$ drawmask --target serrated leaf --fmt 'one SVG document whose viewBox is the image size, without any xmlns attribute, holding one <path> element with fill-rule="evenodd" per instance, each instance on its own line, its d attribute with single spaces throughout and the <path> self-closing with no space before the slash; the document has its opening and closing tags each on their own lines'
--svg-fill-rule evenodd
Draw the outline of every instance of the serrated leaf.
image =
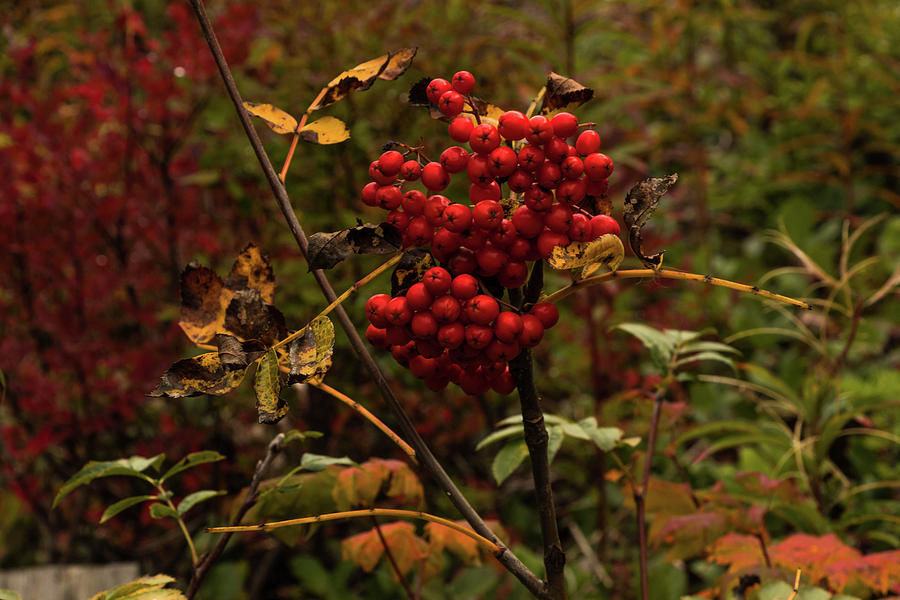
<svg viewBox="0 0 900 600">
<path fill-rule="evenodd" d="M 636 257 L 648 268 L 658 269 L 662 263 L 664 251 L 650 256 L 645 255 L 642 246 L 641 230 L 657 208 L 660 199 L 678 179 L 678 174 L 676 173 L 663 178 L 648 178 L 634 185 L 626 196 L 624 204 L 624 213 L 623 218 L 629 230 L 629 240 L 631 248 Z"/>
<path fill-rule="evenodd" d="M 243 379 L 246 369 L 226 371 L 220 363 L 217 352 L 203 354 L 193 358 L 177 361 L 163 374 L 158 385 L 148 396 L 155 397 L 178 398 L 205 394 L 222 395 L 238 387 Z"/>
<path fill-rule="evenodd" d="M 547 262 L 552 267 L 559 270 L 576 268 L 591 265 L 601 265 L 612 271 L 616 270 L 624 257 L 624 247 L 619 237 L 613 234 L 606 234 L 590 242 L 572 242 L 568 245 L 554 247 Z"/>
<path fill-rule="evenodd" d="M 151 517 L 155 519 L 166 518 L 168 517 L 175 518 L 179 517 L 178 512 L 165 504 L 159 503 L 155 503 L 150 506 L 149 512 Z"/>
<path fill-rule="evenodd" d="M 524 439 L 508 442 L 497 454 L 492 463 L 492 474 L 499 485 L 515 471 L 528 455 L 528 449 Z"/>
<path fill-rule="evenodd" d="M 185 497 L 177 506 L 177 512 L 179 515 L 183 515 L 196 505 L 212 498 L 222 495 L 226 493 L 223 489 L 219 491 L 213 490 L 202 490 L 193 493 Z"/>
<path fill-rule="evenodd" d="M 306 328 L 304 334 L 291 342 L 289 351 L 290 371 L 288 380 L 289 384 L 312 382 L 316 383 L 321 381 L 331 366 L 335 336 L 335 332 L 333 324 L 327 316 L 318 316 Z"/>
<path fill-rule="evenodd" d="M 270 104 L 249 102 L 244 100 L 243 105 L 248 112 L 264 121 L 268 127 L 277 133 L 282 134 L 290 134 L 295 132 L 298 126 L 298 123 L 295 118 L 286 112 Z"/>
<path fill-rule="evenodd" d="M 541 110 L 541 114 L 547 114 L 570 108 L 575 108 L 593 98 L 594 91 L 572 79 L 560 75 L 554 72 L 550 72 L 547 79 Z"/>
<path fill-rule="evenodd" d="M 358 464 L 347 456 L 341 457 L 334 457 L 309 453 L 304 453 L 301 458 L 301 468 L 313 472 L 321 471 L 328 467 L 333 465 L 346 466 L 355 466 Z"/>
<path fill-rule="evenodd" d="M 145 478 L 141 471 L 153 464 L 163 454 L 156 457 L 146 458 L 137 456 L 110 461 L 90 461 L 64 484 L 56 496 L 52 506 L 56 506 L 58 502 L 76 488 L 89 483 L 98 478 L 120 475 Z"/>
<path fill-rule="evenodd" d="M 390 61 L 391 54 L 386 54 L 359 64 L 332 79 L 323 90 L 319 100 L 309 107 L 309 111 L 319 110 L 344 98 L 354 91 L 364 91 L 371 87 L 379 76 L 387 67 Z"/>
<path fill-rule="evenodd" d="M 518 425 L 505 427 L 505 428 L 494 431 L 483 439 L 476 445 L 475 450 L 478 451 L 495 442 L 518 435 L 523 436 L 524 435 L 520 416 Z"/>
<path fill-rule="evenodd" d="M 391 280 L 391 296 L 396 297 L 404 293 L 415 283 L 421 280 L 427 270 L 437 265 L 430 252 L 420 249 L 412 249 L 404 252 L 400 260 L 392 273 Z"/>
<path fill-rule="evenodd" d="M 350 133 L 344 122 L 339 119 L 330 116 L 326 116 L 305 125 L 300 130 L 300 136 L 306 142 L 324 145 L 334 144 L 342 142 L 350 138 Z"/>
<path fill-rule="evenodd" d="M 143 502 L 156 499 L 156 496 L 150 495 L 143 495 L 139 496 L 133 496 L 119 501 L 108 507 L 101 516 L 99 523 L 102 524 L 126 509 Z"/>
<path fill-rule="evenodd" d="M 309 239 L 309 245 L 307 257 L 310 270 L 319 269 L 330 269 L 353 254 L 374 254 L 378 255 L 391 254 L 402 250 L 402 241 L 399 231 L 392 225 L 388 223 L 377 225 L 368 223 L 354 227 L 331 233 L 321 232 L 313 234 Z"/>
<path fill-rule="evenodd" d="M 215 451 L 197 451 L 189 454 L 180 460 L 174 465 L 167 470 L 160 480 L 162 482 L 179 473 L 196 465 L 223 460 L 227 457 Z"/>
<path fill-rule="evenodd" d="M 289 408 L 286 402 L 281 396 L 282 387 L 277 354 L 271 347 L 259 364 L 254 381 L 254 390 L 256 395 L 258 417 L 259 423 L 270 424 L 276 423 L 287 414 Z"/>
<path fill-rule="evenodd" d="M 411 64 L 417 52 L 418 47 L 402 48 L 391 53 L 388 63 L 379 75 L 379 79 L 388 80 L 394 80 L 404 74 Z"/>
</svg>

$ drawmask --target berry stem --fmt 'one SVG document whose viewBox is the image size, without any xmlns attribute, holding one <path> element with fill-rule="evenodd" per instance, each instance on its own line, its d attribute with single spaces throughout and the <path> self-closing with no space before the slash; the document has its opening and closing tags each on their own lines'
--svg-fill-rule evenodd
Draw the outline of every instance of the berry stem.
<svg viewBox="0 0 900 600">
<path fill-rule="evenodd" d="M 555 292 L 544 298 L 546 302 L 556 303 L 566 298 L 580 289 L 619 279 L 633 279 L 658 277 L 668 279 L 703 282 L 707 284 L 726 288 L 795 306 L 801 308 L 811 310 L 812 306 L 805 302 L 758 288 L 757 286 L 751 286 L 707 275 L 663 269 L 659 270 L 649 269 L 635 269 L 631 270 L 619 270 L 601 275 L 574 281 L 570 285 Z"/>
</svg>

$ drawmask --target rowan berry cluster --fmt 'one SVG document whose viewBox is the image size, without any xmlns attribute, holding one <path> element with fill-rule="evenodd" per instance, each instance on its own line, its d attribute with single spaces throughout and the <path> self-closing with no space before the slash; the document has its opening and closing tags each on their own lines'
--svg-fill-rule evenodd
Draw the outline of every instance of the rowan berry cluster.
<svg viewBox="0 0 900 600">
<path fill-rule="evenodd" d="M 501 310 L 496 298 L 479 292 L 478 277 L 493 277 L 506 289 L 518 288 L 526 282 L 529 262 L 550 257 L 555 247 L 594 240 L 605 234 L 619 234 L 619 224 L 607 215 L 592 215 L 582 203 L 592 206 L 594 197 L 605 197 L 614 162 L 599 150 L 601 142 L 596 130 L 580 128 L 577 117 L 567 112 L 529 117 L 518 111 L 506 111 L 495 120 L 481 119 L 471 93 L 476 85 L 473 75 L 461 70 L 449 80 L 433 78 L 425 88 L 428 100 L 450 119 L 447 133 L 458 144 L 443 149 L 437 162 L 424 160 L 421 149 L 407 148 L 406 154 L 394 149 L 386 150 L 369 168 L 370 181 L 361 192 L 363 203 L 390 211 L 386 219 L 400 231 L 404 248 L 425 246 L 442 266 L 427 271 L 424 281 L 415 284 L 402 296 L 374 295 L 365 306 L 371 323 L 366 336 L 373 345 L 390 349 L 394 357 L 436 391 L 455 381 L 468 393 L 482 393 L 490 387 L 505 395 L 514 388 L 506 363 L 523 349 L 535 345 L 558 317 L 555 307 L 545 303 L 536 305 L 529 314 Z M 468 203 L 454 202 L 440 193 L 450 185 L 452 175 L 464 173 L 469 183 Z M 425 190 L 403 189 L 406 184 L 420 181 Z M 508 189 L 505 203 L 503 185 Z"/>
</svg>

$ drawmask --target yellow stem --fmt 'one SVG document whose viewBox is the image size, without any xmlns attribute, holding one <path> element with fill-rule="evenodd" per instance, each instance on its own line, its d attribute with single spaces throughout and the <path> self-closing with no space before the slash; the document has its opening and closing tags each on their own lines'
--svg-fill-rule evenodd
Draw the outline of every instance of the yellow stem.
<svg viewBox="0 0 900 600">
<path fill-rule="evenodd" d="M 562 300 L 580 289 L 619 279 L 651 278 L 656 277 L 679 280 L 696 281 L 755 295 L 806 309 L 812 309 L 811 304 L 755 287 L 707 275 L 669 270 L 634 269 L 632 270 L 620 270 L 575 281 L 568 286 L 544 298 L 543 301 L 554 303 Z"/>
<path fill-rule="evenodd" d="M 392 430 L 384 423 L 373 414 L 360 404 L 339 391 L 323 383 L 312 383 L 310 384 L 327 393 L 345 404 L 358 413 L 364 418 L 369 421 L 393 441 L 409 456 L 413 463 L 417 463 L 415 450 L 404 441 Z"/>
<path fill-rule="evenodd" d="M 246 532 L 259 531 L 270 531 L 278 528 L 352 518 L 380 516 L 410 519 L 419 519 L 436 523 L 468 536 L 496 555 L 501 554 L 501 548 L 489 540 L 470 529 L 447 519 L 419 511 L 415 511 L 396 509 L 380 509 L 372 508 L 362 510 L 346 511 L 254 525 L 217 527 L 209 528 L 205 531 L 210 533 Z"/>
</svg>

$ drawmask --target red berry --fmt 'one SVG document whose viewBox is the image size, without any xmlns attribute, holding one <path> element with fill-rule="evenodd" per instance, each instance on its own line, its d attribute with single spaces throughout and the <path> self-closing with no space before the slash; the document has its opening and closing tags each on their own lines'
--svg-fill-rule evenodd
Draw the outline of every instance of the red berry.
<svg viewBox="0 0 900 600">
<path fill-rule="evenodd" d="M 434 234 L 434 227 L 427 221 L 425 217 L 419 216 L 411 219 L 404 233 L 408 242 L 408 246 L 422 246 L 430 243 Z"/>
<path fill-rule="evenodd" d="M 477 349 L 482 349 L 488 346 L 494 338 L 492 328 L 482 324 L 471 323 L 465 326 L 465 342 L 470 348 Z"/>
<path fill-rule="evenodd" d="M 495 299 L 489 296 L 483 294 L 474 297 L 467 302 L 465 309 L 465 313 L 471 323 L 482 325 L 488 325 L 496 318 L 500 311 L 499 305 Z"/>
<path fill-rule="evenodd" d="M 423 214 L 424 208 L 426 201 L 426 196 L 420 190 L 409 190 L 404 195 L 401 201 L 401 204 L 405 212 L 409 213 L 412 216 L 418 216 Z"/>
<path fill-rule="evenodd" d="M 568 155 L 569 146 L 565 140 L 559 137 L 554 137 L 544 145 L 543 148 L 546 160 L 557 163 L 562 162 Z"/>
<path fill-rule="evenodd" d="M 489 153 L 489 161 L 491 173 L 494 177 L 505 177 L 511 175 L 516 169 L 518 165 L 516 152 L 510 148 L 505 146 L 499 146 Z"/>
<path fill-rule="evenodd" d="M 467 175 L 471 183 L 481 185 L 489 185 L 494 179 L 491 173 L 490 161 L 486 155 L 478 154 L 470 156 L 466 169 Z"/>
<path fill-rule="evenodd" d="M 520 168 L 519 168 L 510 175 L 507 181 L 507 184 L 512 191 L 518 193 L 524 193 L 534 182 L 534 178 L 531 173 Z"/>
<path fill-rule="evenodd" d="M 465 339 L 465 326 L 461 323 L 457 321 L 451 323 L 447 323 L 440 326 L 436 338 L 439 344 L 444 347 L 450 349 L 455 349 L 462 345 Z"/>
<path fill-rule="evenodd" d="M 567 112 L 561 112 L 552 117 L 551 122 L 555 135 L 561 138 L 567 138 L 574 135 L 577 131 L 578 127 L 578 118 Z"/>
<path fill-rule="evenodd" d="M 429 196 L 425 202 L 423 213 L 429 224 L 435 227 L 443 225 L 444 221 L 444 214 L 450 203 L 449 199 L 442 195 L 437 194 Z"/>
<path fill-rule="evenodd" d="M 475 126 L 474 121 L 467 116 L 461 115 L 454 118 L 448 127 L 448 133 L 451 139 L 457 142 L 464 143 L 468 143 L 471 133 Z"/>
<path fill-rule="evenodd" d="M 487 241 L 488 235 L 486 231 L 476 227 L 472 228 L 471 227 L 461 234 L 462 236 L 461 246 L 474 251 L 482 247 Z"/>
<path fill-rule="evenodd" d="M 410 328 L 414 336 L 418 339 L 425 339 L 430 338 L 436 335 L 438 330 L 438 322 L 434 315 L 429 311 L 422 311 L 414 314 L 410 322 Z"/>
<path fill-rule="evenodd" d="M 409 308 L 414 311 L 422 311 L 430 308 L 433 298 L 432 294 L 428 291 L 423 282 L 417 282 L 410 287 L 406 294 L 407 302 Z"/>
<path fill-rule="evenodd" d="M 433 104 L 437 105 L 442 94 L 452 89 L 451 83 L 444 79 L 440 78 L 436 78 L 431 80 L 426 88 L 426 95 Z"/>
<path fill-rule="evenodd" d="M 516 388 L 515 382 L 513 377 L 507 367 L 501 374 L 494 378 L 492 380 L 491 386 L 494 391 L 502 395 L 507 395 L 512 393 Z"/>
<path fill-rule="evenodd" d="M 583 161 L 576 156 L 568 156 L 562 161 L 561 168 L 566 179 L 575 180 L 581 177 L 584 171 Z"/>
<path fill-rule="evenodd" d="M 457 146 L 451 146 L 443 151 L 440 156 L 440 163 L 448 173 L 457 173 L 465 170 L 469 158 L 469 154 L 464 148 Z"/>
<path fill-rule="evenodd" d="M 409 215 L 400 209 L 397 209 L 390 212 L 385 220 L 403 233 L 409 224 L 410 219 Z"/>
<path fill-rule="evenodd" d="M 450 181 L 450 175 L 439 162 L 430 162 L 423 167 L 421 179 L 423 184 L 431 191 L 440 191 L 446 188 Z"/>
<path fill-rule="evenodd" d="M 559 321 L 559 312 L 557 308 L 554 304 L 547 302 L 538 302 L 531 308 L 530 313 L 539 319 L 544 328 L 548 329 L 554 326 Z"/>
<path fill-rule="evenodd" d="M 546 160 L 537 170 L 535 179 L 537 183 L 546 189 L 556 189 L 563 180 L 562 170 L 558 164 Z"/>
<path fill-rule="evenodd" d="M 518 233 L 511 221 L 505 218 L 501 220 L 499 227 L 490 234 L 489 241 L 495 246 L 501 248 L 507 248 L 512 244 L 514 240 L 518 238 Z"/>
<path fill-rule="evenodd" d="M 548 211 L 553 204 L 554 198 L 552 194 L 537 184 L 533 184 L 524 194 L 524 205 L 534 211 L 539 212 Z"/>
<path fill-rule="evenodd" d="M 478 291 L 478 282 L 476 278 L 469 274 L 464 273 L 454 277 L 451 283 L 450 292 L 457 300 L 466 300 L 477 295 Z"/>
<path fill-rule="evenodd" d="M 392 175 L 388 175 L 382 172 L 378 161 L 373 161 L 370 165 L 368 173 L 371 179 L 381 185 L 391 185 L 396 179 L 396 173 Z"/>
<path fill-rule="evenodd" d="M 502 205 L 498 202 L 494 200 L 483 200 L 477 204 L 472 211 L 473 222 L 482 229 L 487 230 L 493 230 L 499 228 L 504 218 L 504 213 Z"/>
<path fill-rule="evenodd" d="M 388 323 L 385 317 L 385 310 L 391 298 L 388 294 L 375 294 L 366 301 L 365 308 L 366 316 L 371 324 L 377 327 L 382 328 L 387 327 Z"/>
<path fill-rule="evenodd" d="M 364 204 L 371 206 L 377 206 L 378 204 L 376 197 L 376 193 L 380 186 L 378 183 L 373 181 L 365 185 L 361 193 L 361 198 Z"/>
<path fill-rule="evenodd" d="M 479 395 L 484 393 L 490 388 L 490 384 L 478 370 L 474 371 L 464 371 L 459 378 L 459 384 L 465 393 L 472 395 Z"/>
<path fill-rule="evenodd" d="M 462 243 L 463 239 L 461 235 L 445 228 L 439 228 L 435 233 L 431 245 L 432 251 L 447 257 L 447 258 L 459 249 Z"/>
<path fill-rule="evenodd" d="M 458 276 L 461 274 L 473 273 L 477 267 L 477 263 L 474 252 L 466 248 L 459 248 L 461 249 L 450 257 L 447 262 L 448 268 L 454 275 Z"/>
<path fill-rule="evenodd" d="M 491 360 L 498 362 L 507 362 L 515 357 L 521 352 L 521 348 L 519 344 L 515 342 L 511 343 L 505 343 L 498 339 L 496 339 L 489 344 L 485 350 L 485 355 Z"/>
<path fill-rule="evenodd" d="M 523 238 L 533 238 L 538 236 L 544 228 L 543 220 L 540 213 L 534 211 L 528 207 L 523 205 L 518 208 L 512 216 L 511 220 L 517 231 Z"/>
<path fill-rule="evenodd" d="M 556 198 L 560 203 L 571 205 L 576 204 L 582 200 L 586 194 L 586 185 L 584 179 L 566 179 L 558 186 L 555 192 Z"/>
<path fill-rule="evenodd" d="M 553 248 L 560 246 L 565 246 L 569 244 L 570 240 L 565 234 L 555 232 L 548 229 L 543 231 L 537 238 L 537 251 L 542 259 L 546 259 L 551 256 Z"/>
<path fill-rule="evenodd" d="M 462 311 L 459 301 L 451 295 L 443 295 L 436 298 L 432 304 L 430 311 L 438 322 L 443 323 L 451 323 L 458 320 Z"/>
<path fill-rule="evenodd" d="M 516 237 L 507 249 L 511 261 L 521 262 L 526 261 L 531 253 L 532 247 L 530 240 L 522 237 Z"/>
<path fill-rule="evenodd" d="M 396 175 L 399 173 L 404 162 L 404 158 L 402 154 L 395 150 L 388 150 L 381 155 L 378 160 L 379 169 L 384 174 L 388 176 Z"/>
<path fill-rule="evenodd" d="M 607 155 L 600 153 L 591 153 L 584 158 L 584 171 L 587 178 L 593 181 L 600 181 L 609 177 L 614 168 L 613 162 Z"/>
<path fill-rule="evenodd" d="M 485 276 L 491 276 L 497 274 L 500 270 L 508 261 L 508 256 L 504 251 L 489 244 L 486 244 L 476 251 L 476 259 L 481 270 Z"/>
<path fill-rule="evenodd" d="M 501 285 L 507 289 L 511 289 L 519 287 L 524 284 L 527 279 L 528 270 L 525 262 L 519 261 L 510 261 L 505 264 L 498 274 L 498 280 Z"/>
<path fill-rule="evenodd" d="M 609 234 L 620 235 L 620 227 L 617 221 L 608 215 L 596 215 L 591 220 L 592 235 L 595 239 L 605 234 Z"/>
<path fill-rule="evenodd" d="M 388 303 L 384 313 L 385 317 L 390 324 L 397 326 L 406 325 L 411 319 L 413 314 L 408 305 L 407 299 L 401 295 L 400 297 L 392 298 Z"/>
<path fill-rule="evenodd" d="M 494 334 L 496 338 L 502 342 L 509 343 L 516 342 L 523 330 L 523 324 L 521 316 L 514 312 L 508 311 L 503 311 L 498 316 L 494 324 Z"/>
<path fill-rule="evenodd" d="M 529 314 L 522 315 L 523 329 L 522 333 L 519 338 L 519 342 L 521 346 L 527 348 L 535 346 L 539 343 L 543 336 L 544 331 L 544 327 L 540 320 L 536 316 Z"/>
<path fill-rule="evenodd" d="M 391 347 L 391 353 L 395 360 L 404 367 L 408 367 L 411 358 L 416 355 L 415 346 L 415 342 L 410 342 L 403 345 L 395 345 Z"/>
<path fill-rule="evenodd" d="M 453 90 L 461 94 L 466 95 L 470 94 L 473 90 L 475 86 L 475 78 L 469 71 L 459 71 L 452 76 L 451 83 Z"/>
<path fill-rule="evenodd" d="M 549 141 L 554 136 L 553 128 L 549 120 L 544 115 L 538 115 L 533 117 L 529 121 L 529 132 L 526 136 L 526 140 L 530 143 L 536 145 L 541 145 Z"/>
<path fill-rule="evenodd" d="M 425 378 L 433 375 L 436 373 L 438 365 L 437 360 L 419 355 L 417 356 L 413 356 L 409 361 L 409 368 L 411 373 L 418 378 Z"/>
<path fill-rule="evenodd" d="M 594 197 L 606 197 L 608 192 L 608 180 L 606 179 L 595 181 L 589 179 L 585 179 L 585 194 Z"/>
<path fill-rule="evenodd" d="M 415 181 L 421 176 L 422 168 L 418 161 L 414 160 L 410 160 L 403 163 L 400 170 L 400 176 L 407 181 Z"/>
<path fill-rule="evenodd" d="M 528 144 L 522 147 L 519 151 L 517 156 L 517 160 L 520 168 L 524 170 L 534 172 L 544 161 L 545 157 L 544 152 L 540 147 Z"/>
<path fill-rule="evenodd" d="M 601 146 L 601 140 L 599 134 L 593 130 L 585 130 L 577 138 L 575 146 L 578 154 L 584 156 L 597 152 Z"/>
<path fill-rule="evenodd" d="M 433 339 L 424 339 L 415 341 L 415 349 L 417 353 L 426 358 L 432 359 L 436 359 L 442 355 L 445 349 Z M 436 363 L 439 368 L 440 364 L 438 360 Z"/>
<path fill-rule="evenodd" d="M 438 104 L 439 110 L 445 115 L 449 117 L 454 117 L 458 115 L 462 112 L 465 103 L 463 96 L 457 92 L 452 90 L 443 93 L 439 99 Z"/>
<path fill-rule="evenodd" d="M 376 194 L 376 201 L 377 205 L 387 210 L 394 210 L 400 206 L 402 198 L 402 193 L 400 189 L 392 185 L 378 187 Z"/>
<path fill-rule="evenodd" d="M 453 232 L 460 233 L 468 229 L 472 222 L 472 211 L 468 206 L 461 204 L 451 204 L 444 210 L 443 217 L 443 226 L 447 229 Z"/>
<path fill-rule="evenodd" d="M 501 136 L 506 139 L 514 141 L 523 139 L 530 130 L 528 119 L 521 111 L 507 111 L 498 118 L 498 129 Z"/>
<path fill-rule="evenodd" d="M 494 125 L 487 123 L 483 123 L 475 126 L 470 136 L 469 143 L 473 150 L 480 153 L 489 153 L 500 145 L 500 135 L 497 129 Z"/>
<path fill-rule="evenodd" d="M 367 328 L 365 334 L 367 341 L 373 346 L 380 348 L 387 347 L 386 338 L 387 333 L 385 329 L 374 327 L 376 326 L 370 324 Z"/>
<path fill-rule="evenodd" d="M 589 218 L 585 215 L 580 213 L 576 213 L 572 215 L 572 223 L 566 234 L 572 241 L 587 242 L 595 239 L 592 233 L 592 229 Z"/>
<path fill-rule="evenodd" d="M 433 267 L 424 273 L 423 282 L 428 291 L 436 298 L 447 293 L 450 287 L 452 280 L 451 274 L 444 267 Z"/>
<path fill-rule="evenodd" d="M 391 346 L 400 345 L 405 345 L 411 341 L 411 339 L 406 327 L 402 326 L 389 326 L 386 330 L 386 343 Z"/>
<path fill-rule="evenodd" d="M 471 184 L 469 190 L 469 198 L 472 203 L 476 205 L 483 201 L 499 201 L 502 197 L 502 193 L 499 184 L 495 181 L 490 181 L 488 185 Z"/>
<path fill-rule="evenodd" d="M 572 211 L 566 204 L 554 204 L 544 218 L 544 223 L 546 227 L 555 232 L 564 234 L 568 231 L 572 224 Z"/>
</svg>

